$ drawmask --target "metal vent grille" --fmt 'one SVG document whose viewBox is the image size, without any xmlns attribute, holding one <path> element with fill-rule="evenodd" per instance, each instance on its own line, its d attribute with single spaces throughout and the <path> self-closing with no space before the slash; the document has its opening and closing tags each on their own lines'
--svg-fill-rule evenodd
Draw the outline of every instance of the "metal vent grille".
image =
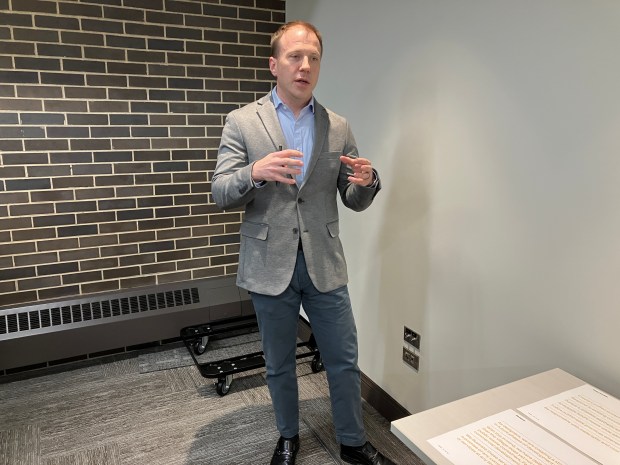
<svg viewBox="0 0 620 465">
<path fill-rule="evenodd" d="M 154 311 L 196 304 L 200 303 L 200 298 L 197 286 L 193 287 L 153 293 L 65 305 L 51 305 L 50 307 L 33 310 L 19 311 L 15 313 L 0 314 L 0 336 L 14 333 L 18 334 L 27 331 L 58 327 L 70 324 L 72 325 L 128 315 Z"/>
</svg>

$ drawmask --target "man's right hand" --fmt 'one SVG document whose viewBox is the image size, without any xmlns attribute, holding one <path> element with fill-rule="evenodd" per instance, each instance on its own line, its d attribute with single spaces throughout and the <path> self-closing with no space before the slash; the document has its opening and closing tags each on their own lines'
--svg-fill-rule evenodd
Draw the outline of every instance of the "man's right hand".
<svg viewBox="0 0 620 465">
<path fill-rule="evenodd" d="M 281 151 L 273 152 L 261 159 L 255 162 L 252 167 L 252 178 L 254 182 L 267 181 L 274 181 L 289 184 L 295 184 L 295 180 L 294 176 L 301 173 L 300 167 L 303 166 L 302 153 L 296 150 L 287 149 Z"/>
</svg>

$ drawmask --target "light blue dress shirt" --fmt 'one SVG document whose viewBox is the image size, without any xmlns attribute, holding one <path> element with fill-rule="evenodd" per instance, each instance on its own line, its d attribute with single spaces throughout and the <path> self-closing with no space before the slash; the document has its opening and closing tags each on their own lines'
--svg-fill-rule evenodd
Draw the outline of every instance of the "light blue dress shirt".
<svg viewBox="0 0 620 465">
<path fill-rule="evenodd" d="M 276 89 L 273 90 L 272 96 L 277 115 L 287 144 L 287 148 L 300 151 L 303 155 L 303 161 L 304 165 L 301 168 L 301 174 L 296 176 L 296 181 L 299 187 L 302 184 L 306 174 L 306 170 L 309 165 L 313 149 L 315 129 L 314 114 L 314 96 L 307 106 L 302 109 L 297 119 L 295 119 L 293 112 L 286 104 L 284 104 L 277 94 Z"/>
</svg>

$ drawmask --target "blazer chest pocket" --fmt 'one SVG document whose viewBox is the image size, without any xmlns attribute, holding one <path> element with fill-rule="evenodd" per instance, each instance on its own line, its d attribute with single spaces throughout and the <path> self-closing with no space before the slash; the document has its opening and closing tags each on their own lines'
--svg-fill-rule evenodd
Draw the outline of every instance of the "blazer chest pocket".
<svg viewBox="0 0 620 465">
<path fill-rule="evenodd" d="M 268 224 L 247 222 L 243 222 L 241 225 L 240 230 L 241 235 L 252 238 L 260 240 L 266 240 L 268 235 L 268 231 L 269 227 Z"/>
</svg>

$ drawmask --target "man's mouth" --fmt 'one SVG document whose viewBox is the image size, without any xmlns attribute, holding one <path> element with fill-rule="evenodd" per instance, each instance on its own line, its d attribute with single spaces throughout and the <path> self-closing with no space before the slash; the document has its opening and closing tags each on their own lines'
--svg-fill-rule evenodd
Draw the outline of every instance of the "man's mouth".
<svg viewBox="0 0 620 465">
<path fill-rule="evenodd" d="M 301 78 L 299 78 L 295 80 L 295 82 L 303 84 L 308 84 L 310 83 L 307 79 Z"/>
</svg>

